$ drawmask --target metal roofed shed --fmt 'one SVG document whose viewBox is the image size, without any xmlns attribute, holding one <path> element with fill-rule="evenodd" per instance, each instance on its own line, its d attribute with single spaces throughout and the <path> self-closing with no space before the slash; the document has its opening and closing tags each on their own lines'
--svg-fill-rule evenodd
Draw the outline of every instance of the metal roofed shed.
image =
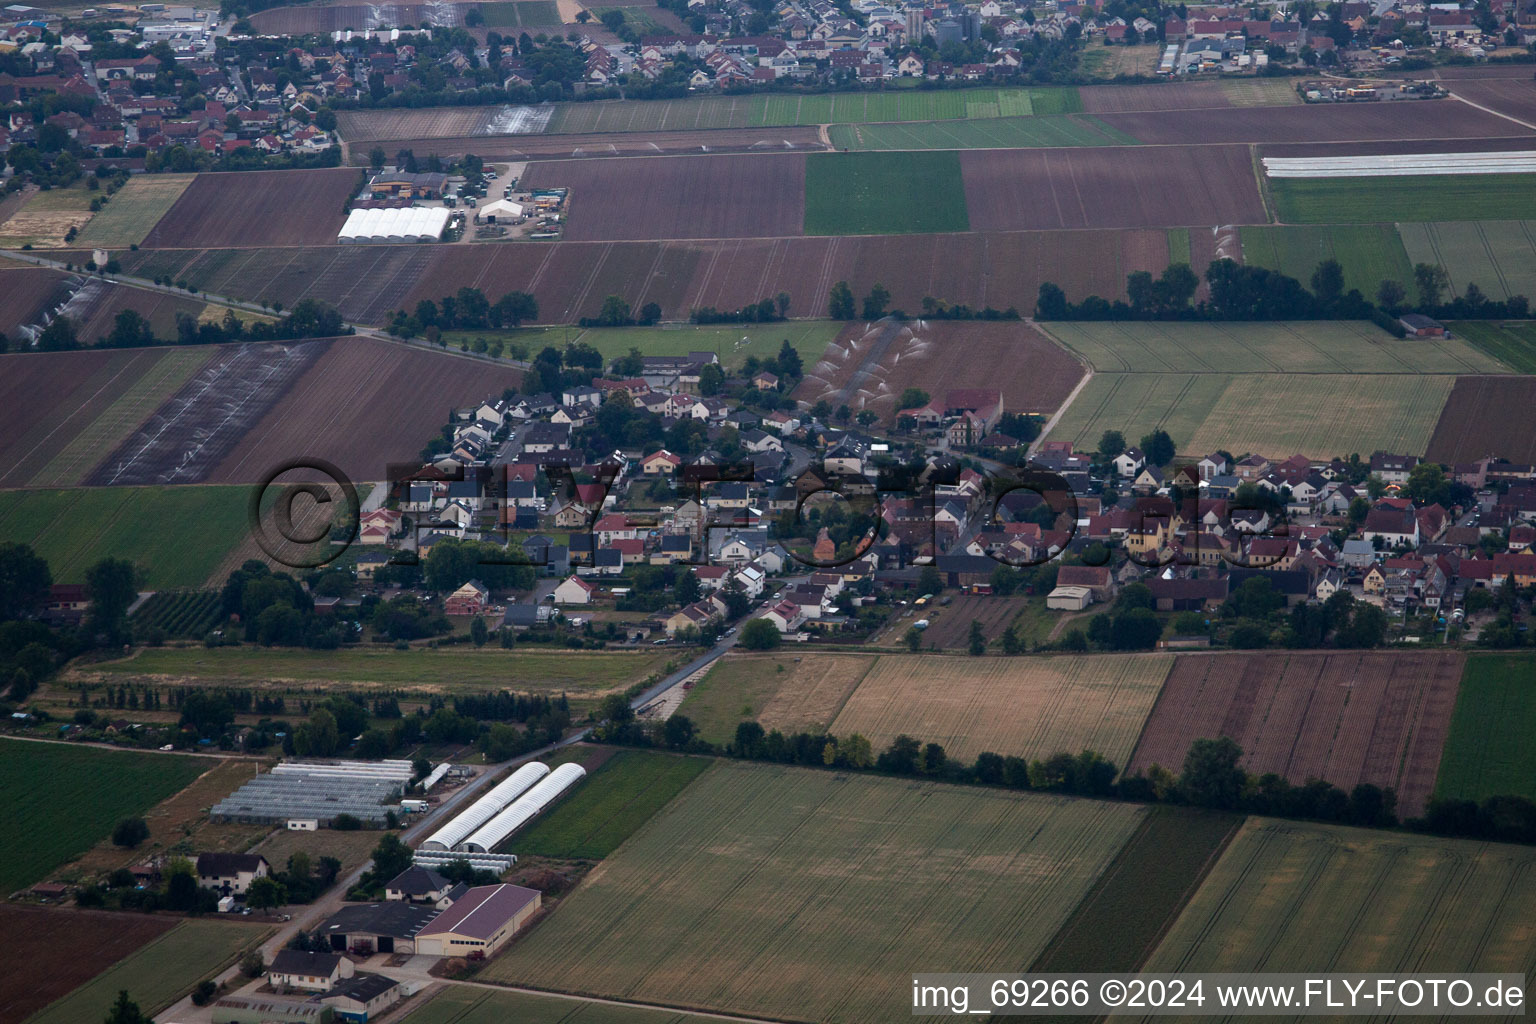
<svg viewBox="0 0 1536 1024">
<path fill-rule="evenodd" d="M 315 1002 L 264 994 L 252 996 L 234 994 L 221 997 L 211 1008 L 212 1024 L 266 1024 L 273 1021 L 282 1024 L 330 1024 L 335 1018 L 331 1007 Z"/>
<path fill-rule="evenodd" d="M 417 938 L 417 952 L 424 955 L 457 956 L 479 951 L 488 956 L 494 954 L 534 916 L 541 906 L 542 894 L 537 890 L 504 883 L 500 885 L 471 888 L 420 932 Z"/>
<path fill-rule="evenodd" d="M 378 903 L 345 905 L 319 926 L 316 933 L 324 937 L 332 950 L 340 952 L 362 945 L 371 946 L 376 952 L 395 953 L 415 953 L 415 937 L 439 914 L 433 905 L 402 901 L 390 901 Z"/>
<path fill-rule="evenodd" d="M 499 813 L 462 843 L 467 850 L 488 853 L 556 800 L 587 774 L 580 765 L 569 763 L 561 765 L 524 795 Z"/>
<path fill-rule="evenodd" d="M 452 850 L 507 806 L 550 773 L 549 767 L 539 762 L 531 762 L 520 767 L 423 842 L 421 848 L 423 852 Z"/>
</svg>

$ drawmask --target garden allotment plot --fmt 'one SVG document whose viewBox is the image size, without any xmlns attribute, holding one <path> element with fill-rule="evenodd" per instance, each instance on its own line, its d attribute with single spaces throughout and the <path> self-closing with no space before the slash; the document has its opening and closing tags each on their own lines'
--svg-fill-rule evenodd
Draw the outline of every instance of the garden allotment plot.
<svg viewBox="0 0 1536 1024">
<path fill-rule="evenodd" d="M 884 1023 L 908 1014 L 905 975 L 926 963 L 957 971 L 1023 967 L 1039 953 L 1147 812 L 1127 805 L 722 761 L 703 775 L 595 871 L 535 930 L 486 967 L 487 980 L 782 1019 Z"/>
</svg>

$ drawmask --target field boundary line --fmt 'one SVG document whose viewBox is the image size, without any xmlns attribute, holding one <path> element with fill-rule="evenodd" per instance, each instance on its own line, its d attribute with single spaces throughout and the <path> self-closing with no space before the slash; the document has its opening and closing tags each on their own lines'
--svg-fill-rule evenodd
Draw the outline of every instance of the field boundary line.
<svg viewBox="0 0 1536 1024">
<path fill-rule="evenodd" d="M 1259 151 L 1259 143 L 1249 143 L 1251 165 L 1255 175 L 1257 188 L 1260 200 L 1269 224 L 1279 224 L 1278 210 L 1269 189 L 1268 180 L 1263 168 Z M 1241 226 L 1239 226 L 1239 247 L 1243 245 L 1241 238 Z M 1275 252 L 1278 258 L 1278 249 L 1276 245 Z"/>
<path fill-rule="evenodd" d="M 1452 92 L 1450 97 L 1456 100 L 1483 112 L 1511 122 L 1536 132 L 1536 123 L 1525 121 L 1508 114 L 1475 102 L 1463 96 Z"/>
</svg>

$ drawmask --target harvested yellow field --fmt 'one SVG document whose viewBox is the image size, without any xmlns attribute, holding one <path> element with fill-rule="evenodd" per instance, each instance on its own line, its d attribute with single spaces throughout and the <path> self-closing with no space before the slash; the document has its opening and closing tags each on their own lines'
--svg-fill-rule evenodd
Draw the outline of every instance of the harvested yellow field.
<svg viewBox="0 0 1536 1024">
<path fill-rule="evenodd" d="M 924 742 L 940 742 L 950 756 L 971 759 L 983 752 L 1039 758 L 1063 751 L 1095 750 L 1122 767 L 1126 764 L 1173 660 L 1165 655 L 987 658 L 900 655 L 881 657 L 828 728 L 835 735 L 863 733 L 879 751 L 903 732 Z"/>
<path fill-rule="evenodd" d="M 692 689 L 679 710 L 695 722 L 702 737 L 715 743 L 730 743 L 740 722 L 756 721 L 768 730 L 777 729 L 785 733 L 822 730 L 833 720 L 877 659 L 867 654 L 731 654 L 715 663 L 704 679 Z"/>
<path fill-rule="evenodd" d="M 70 230 L 82 228 L 94 216 L 89 207 L 92 195 L 83 187 L 35 192 L 0 227 L 0 245 L 16 248 L 28 243 L 36 247 L 59 247 L 66 244 L 65 238 Z"/>
</svg>

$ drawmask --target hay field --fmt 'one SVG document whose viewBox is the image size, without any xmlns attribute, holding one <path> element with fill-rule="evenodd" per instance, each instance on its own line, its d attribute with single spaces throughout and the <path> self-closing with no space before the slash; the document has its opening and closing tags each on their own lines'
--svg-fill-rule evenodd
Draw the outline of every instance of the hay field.
<svg viewBox="0 0 1536 1024">
<path fill-rule="evenodd" d="M 1219 971 L 1474 971 L 1531 973 L 1536 967 L 1532 922 L 1536 920 L 1536 851 L 1530 848 L 1250 818 L 1143 969 L 1150 972 Z"/>
<path fill-rule="evenodd" d="M 1027 964 L 1041 951 L 1095 879 L 1135 831 L 1146 811 L 1133 806 L 783 767 L 720 761 L 584 880 L 545 921 L 485 968 L 485 980 L 781 1019 L 879 1023 L 907 1016 L 905 974 L 923 963 L 961 971 Z"/>
<path fill-rule="evenodd" d="M 880 751 L 901 733 L 943 745 L 949 756 L 969 760 L 983 752 L 1041 758 L 1063 751 L 1096 750 L 1122 767 L 1126 764 L 1173 660 L 1166 655 L 1000 658 L 945 657 L 900 655 L 881 657 L 828 728 L 834 736 L 860 732 Z"/>
<path fill-rule="evenodd" d="M 65 237 L 71 228 L 81 229 L 94 217 L 88 206 L 94 194 L 81 186 L 34 192 L 0 227 L 0 248 L 19 248 L 27 244 L 41 248 L 54 248 L 66 245 Z"/>
<path fill-rule="evenodd" d="M 702 738 L 721 745 L 732 741 L 738 723 L 757 720 L 766 730 L 778 729 L 785 733 L 822 729 L 834 719 L 876 660 L 874 656 L 855 654 L 732 654 L 715 662 L 704 679 L 693 687 L 678 710 L 694 721 Z"/>
</svg>

